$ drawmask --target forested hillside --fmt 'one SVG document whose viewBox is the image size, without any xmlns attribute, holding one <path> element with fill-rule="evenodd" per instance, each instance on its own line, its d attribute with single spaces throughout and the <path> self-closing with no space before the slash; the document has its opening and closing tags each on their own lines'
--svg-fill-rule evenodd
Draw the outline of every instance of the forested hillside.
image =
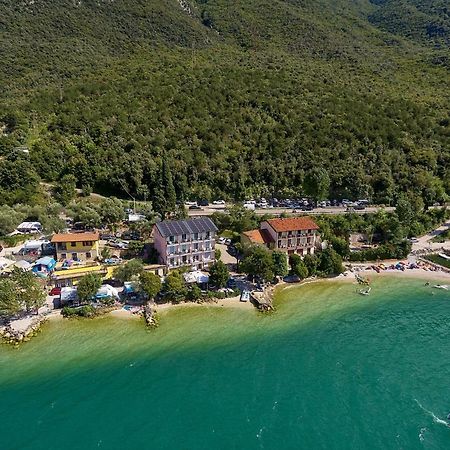
<svg viewBox="0 0 450 450">
<path fill-rule="evenodd" d="M 241 199 L 252 195 L 299 196 L 306 173 L 330 180 L 330 197 L 372 197 L 378 202 L 395 203 L 400 192 L 408 191 L 411 198 L 421 196 L 428 204 L 445 199 L 450 192 L 450 151 L 448 11 L 444 1 L 336 0 L 202 0 L 183 2 L 176 0 L 62 0 L 55 2 L 47 0 L 21 1 L 3 0 L 5 13 L 0 17 L 2 102 L 0 152 L 0 202 L 39 201 L 39 179 L 52 182 L 67 174 L 75 175 L 81 188 L 124 196 L 124 187 L 139 198 L 152 198 L 160 182 L 163 159 L 170 168 L 178 198 L 219 197 Z M 28 145 L 29 155 L 16 149 Z"/>
</svg>

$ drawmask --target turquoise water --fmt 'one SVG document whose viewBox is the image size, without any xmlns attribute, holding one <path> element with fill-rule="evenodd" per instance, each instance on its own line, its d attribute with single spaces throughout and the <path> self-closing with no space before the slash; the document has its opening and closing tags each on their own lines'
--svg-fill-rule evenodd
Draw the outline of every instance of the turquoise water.
<svg viewBox="0 0 450 450">
<path fill-rule="evenodd" d="M 285 290 L 278 296 L 276 314 L 265 316 L 251 310 L 199 307 L 173 310 L 162 315 L 160 329 L 147 333 L 140 321 L 106 318 L 90 321 L 61 321 L 48 324 L 37 338 L 17 350 L 0 346 L 0 449 L 12 449 L 295 449 L 300 448 L 325 449 L 450 449 L 450 429 L 444 421 L 450 410 L 450 293 L 425 287 L 423 281 L 376 279 L 370 297 L 357 295 L 353 284 L 326 282 Z"/>
</svg>

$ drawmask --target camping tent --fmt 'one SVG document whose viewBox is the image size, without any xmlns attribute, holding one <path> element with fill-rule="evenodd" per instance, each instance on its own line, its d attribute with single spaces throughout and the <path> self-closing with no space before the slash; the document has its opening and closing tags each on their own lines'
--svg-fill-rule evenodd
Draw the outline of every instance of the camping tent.
<svg viewBox="0 0 450 450">
<path fill-rule="evenodd" d="M 184 275 L 184 278 L 186 282 L 187 283 L 191 283 L 204 284 L 209 282 L 209 277 L 206 273 L 199 271 L 194 271 L 190 272 L 186 272 Z"/>
</svg>

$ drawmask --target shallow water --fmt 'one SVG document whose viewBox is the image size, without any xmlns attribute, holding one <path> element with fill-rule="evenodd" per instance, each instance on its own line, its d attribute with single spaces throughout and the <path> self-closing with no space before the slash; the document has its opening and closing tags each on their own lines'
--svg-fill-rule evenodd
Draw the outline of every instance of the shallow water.
<svg viewBox="0 0 450 450">
<path fill-rule="evenodd" d="M 322 282 L 298 288 L 287 288 L 277 296 L 277 312 L 266 316 L 250 310 L 209 307 L 176 309 L 163 314 L 158 330 L 147 332 L 140 321 L 111 318 L 82 321 L 59 321 L 48 324 L 37 338 L 17 350 L 0 346 L 0 449 L 133 449 L 137 448 L 168 449 L 288 449 L 301 448 L 354 449 L 450 449 L 450 431 L 445 419 L 450 410 L 450 293 L 425 287 L 423 281 L 383 278 L 375 281 L 370 297 L 359 296 L 353 284 Z"/>
</svg>

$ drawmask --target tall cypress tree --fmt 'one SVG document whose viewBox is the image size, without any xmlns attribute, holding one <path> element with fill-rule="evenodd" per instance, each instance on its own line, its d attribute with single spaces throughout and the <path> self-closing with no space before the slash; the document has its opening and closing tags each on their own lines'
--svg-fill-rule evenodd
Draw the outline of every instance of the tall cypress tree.
<svg viewBox="0 0 450 450">
<path fill-rule="evenodd" d="M 153 209 L 160 214 L 161 218 L 164 219 L 172 213 L 174 213 L 176 208 L 176 192 L 174 187 L 172 173 L 166 156 L 164 155 L 162 162 L 160 173 L 158 179 L 158 183 L 155 189 L 153 197 Z"/>
<path fill-rule="evenodd" d="M 166 156 L 164 156 L 162 164 L 162 178 L 165 197 L 166 203 L 166 209 L 165 213 L 169 214 L 175 211 L 176 205 L 176 193 L 173 182 L 173 179 L 170 167 L 167 160 Z"/>
</svg>

